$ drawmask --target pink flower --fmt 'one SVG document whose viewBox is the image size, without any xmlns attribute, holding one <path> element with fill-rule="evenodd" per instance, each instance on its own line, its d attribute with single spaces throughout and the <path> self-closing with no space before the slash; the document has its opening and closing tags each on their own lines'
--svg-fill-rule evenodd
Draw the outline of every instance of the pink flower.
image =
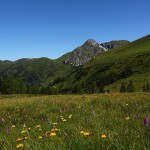
<svg viewBox="0 0 150 150">
<path fill-rule="evenodd" d="M 144 118 L 144 126 L 147 127 L 148 127 L 148 117 Z"/>
</svg>

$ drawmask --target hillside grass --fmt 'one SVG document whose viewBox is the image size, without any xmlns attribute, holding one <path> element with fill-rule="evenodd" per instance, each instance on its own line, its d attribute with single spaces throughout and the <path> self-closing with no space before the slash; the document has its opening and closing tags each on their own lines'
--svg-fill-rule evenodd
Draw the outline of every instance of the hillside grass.
<svg viewBox="0 0 150 150">
<path fill-rule="evenodd" d="M 64 60 L 67 56 L 67 53 L 66 55 L 58 59 L 54 60 L 47 58 L 44 57 L 40 58 L 30 59 L 26 58 L 15 61 L 0 61 L 0 73 L 2 78 L 6 78 L 8 76 L 14 76 L 15 78 L 19 78 L 23 80 L 26 84 L 37 85 L 47 86 L 48 84 L 52 83 L 55 78 L 66 75 L 73 71 L 74 69 L 71 65 L 63 63 L 63 58 Z"/>
<path fill-rule="evenodd" d="M 150 77 L 149 79 L 150 73 L 150 35 L 149 35 L 137 40 L 132 42 L 126 45 L 119 48 L 108 51 L 105 52 L 100 54 L 88 63 L 85 66 L 81 67 L 79 71 L 76 71 L 68 76 L 66 78 L 63 83 L 58 83 L 58 85 L 55 85 L 60 88 L 64 88 L 64 89 L 69 85 L 71 86 L 75 84 L 80 85 L 89 84 L 85 87 L 92 85 L 93 81 L 97 85 L 95 86 L 100 87 L 101 83 L 105 88 L 105 89 L 109 89 L 112 92 L 119 92 L 121 84 L 121 82 L 129 82 L 129 80 L 132 80 L 135 87 L 135 91 L 137 92 L 142 90 L 143 85 L 147 82 L 150 84 Z M 85 86 L 80 88 L 84 90 Z M 131 73 L 125 73 L 129 71 Z M 112 88 L 115 86 L 117 88 Z"/>
<path fill-rule="evenodd" d="M 90 68 L 96 65 L 112 63 L 119 61 L 125 60 L 129 58 L 131 58 L 136 55 L 139 54 L 139 55 L 144 53 L 148 53 L 149 55 L 150 51 L 150 35 L 146 36 L 142 38 L 132 42 L 133 43 L 130 43 L 122 47 L 108 51 L 106 51 L 106 52 L 99 55 L 89 63 L 88 62 L 85 66 L 85 68 Z"/>
<path fill-rule="evenodd" d="M 100 149 L 105 150 L 146 150 L 150 149 L 150 130 L 149 126 L 146 128 L 143 121 L 146 116 L 150 118 L 150 93 L 139 93 L 123 94 L 115 93 L 111 94 L 105 93 L 107 94 L 79 95 L 66 95 L 44 96 L 18 95 L 0 96 L 0 150 L 15 150 L 18 144 L 24 144 L 17 149 L 30 150 L 49 150 L 47 149 L 56 150 L 96 150 Z"/>
<path fill-rule="evenodd" d="M 143 85 L 146 85 L 148 82 L 150 85 L 150 69 L 149 71 L 147 70 L 148 71 L 140 74 L 136 74 L 127 78 L 123 79 L 120 80 L 112 84 L 109 84 L 111 85 L 105 87 L 105 91 L 116 92 L 120 92 L 121 83 L 125 83 L 126 87 L 127 87 L 127 85 L 131 79 L 133 82 L 133 87 L 134 91 L 142 92 L 143 90 Z"/>
</svg>

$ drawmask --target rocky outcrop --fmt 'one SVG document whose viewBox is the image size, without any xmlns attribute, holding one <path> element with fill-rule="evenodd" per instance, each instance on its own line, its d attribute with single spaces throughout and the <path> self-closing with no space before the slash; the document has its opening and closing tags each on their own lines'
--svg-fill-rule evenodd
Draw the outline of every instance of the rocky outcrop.
<svg viewBox="0 0 150 150">
<path fill-rule="evenodd" d="M 100 43 L 98 43 L 94 40 L 92 39 L 87 40 L 81 47 L 78 47 L 68 54 L 67 58 L 64 61 L 64 63 L 71 64 L 73 66 L 80 66 L 85 64 L 95 57 L 96 56 L 101 53 L 111 49 L 117 48 L 126 44 L 130 42 L 129 41 L 123 40 L 116 41 L 112 41 L 104 43 L 98 44 Z"/>
<path fill-rule="evenodd" d="M 78 47 L 69 54 L 67 58 L 67 59 L 63 62 L 68 63 L 74 66 L 79 66 L 83 65 L 88 62 L 92 59 L 97 55 L 107 50 L 106 48 L 105 48 L 94 40 L 92 39 L 87 40 L 81 47 Z"/>
<path fill-rule="evenodd" d="M 117 41 L 112 41 L 99 44 L 102 46 L 106 49 L 108 50 L 116 48 L 118 48 L 127 44 L 130 43 L 129 41 L 125 40 L 117 40 L 119 41 L 115 40 Z"/>
</svg>

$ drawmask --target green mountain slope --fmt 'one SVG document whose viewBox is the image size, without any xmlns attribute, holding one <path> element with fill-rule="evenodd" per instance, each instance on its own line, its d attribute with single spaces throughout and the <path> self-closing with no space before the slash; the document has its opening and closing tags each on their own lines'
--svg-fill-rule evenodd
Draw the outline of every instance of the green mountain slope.
<svg viewBox="0 0 150 150">
<path fill-rule="evenodd" d="M 46 86 L 50 84 L 55 80 L 55 81 L 59 79 L 59 77 L 61 77 L 65 76 L 69 74 L 76 69 L 71 66 L 73 66 L 73 62 L 82 65 L 83 61 L 85 63 L 86 63 L 94 57 L 105 48 L 104 48 L 94 40 L 89 40 L 86 42 L 80 47 L 69 53 L 64 54 L 64 55 L 57 59 L 53 60 L 46 58 L 42 58 L 30 59 L 26 58 L 15 61 L 0 61 L 0 79 L 5 79 L 8 77 L 18 78 L 24 81 L 26 85 L 35 86 Z M 124 42 L 117 41 L 116 40 L 115 45 L 121 46 L 120 45 L 124 44 Z M 69 62 L 66 63 L 66 59 L 67 61 L 69 58 Z M 107 42 L 110 44 L 114 44 L 114 43 Z M 81 63 L 78 62 L 82 62 L 82 63 Z"/>
<path fill-rule="evenodd" d="M 143 84 L 145 84 L 145 82 L 150 82 L 150 35 L 149 35 L 142 38 L 126 45 L 122 47 L 105 52 L 99 55 L 94 59 L 88 63 L 83 67 L 78 68 L 78 70 L 66 77 L 65 81 L 56 84 L 62 93 L 67 91 L 68 92 L 74 92 L 72 93 L 79 92 L 99 92 L 103 91 L 103 87 L 112 91 L 119 91 L 120 85 L 123 81 L 127 83 L 132 79 L 136 91 L 138 91 L 142 89 Z M 114 90 L 113 87 L 117 88 Z"/>
<path fill-rule="evenodd" d="M 9 88 L 11 86 L 15 87 L 18 86 L 18 91 L 24 84 L 25 88 L 21 91 L 30 91 L 27 93 L 31 93 L 34 89 L 34 93 L 39 93 L 40 90 L 44 92 L 41 93 L 50 94 L 57 93 L 93 93 L 102 92 L 106 90 L 118 92 L 120 88 L 121 83 L 123 82 L 127 87 L 131 79 L 134 86 L 134 90 L 137 91 L 142 90 L 143 85 L 146 85 L 150 80 L 150 35 L 147 36 L 136 41 L 130 43 L 127 41 L 114 41 L 103 43 L 106 48 L 111 48 L 118 47 L 109 51 L 93 40 L 89 40 L 80 47 L 76 49 L 72 52 L 68 53 L 57 59 L 53 60 L 46 58 L 26 59 L 22 59 L 15 61 L 0 61 L 0 87 L 5 93 L 5 87 Z M 86 56 L 86 63 L 81 64 L 85 66 L 76 65 L 79 67 L 73 67 L 72 61 L 79 64 L 80 60 L 83 63 L 85 58 L 82 56 Z M 99 54 L 97 53 L 97 49 L 103 52 Z M 66 65 L 66 59 L 67 61 L 69 57 L 69 60 Z M 14 82 L 12 78 L 15 78 Z M 11 88 L 10 91 L 14 91 Z"/>
<path fill-rule="evenodd" d="M 130 43 L 129 41 L 125 40 L 116 40 L 112 41 L 103 43 L 101 43 L 101 47 L 102 46 L 107 49 L 112 49 L 122 47 L 122 46 L 127 44 Z"/>
<path fill-rule="evenodd" d="M 43 86 L 48 84 L 52 82 L 54 79 L 55 78 L 59 76 L 63 76 L 73 71 L 73 68 L 69 65 L 63 64 L 61 58 L 57 60 L 53 60 L 46 58 L 38 58 L 36 59 L 21 59 L 13 62 L 7 61 L 1 61 L 0 64 L 0 72 L 1 78 L 5 78 L 9 76 L 12 76 L 16 78 L 20 78 L 28 84 L 33 85 L 41 85 Z"/>
</svg>

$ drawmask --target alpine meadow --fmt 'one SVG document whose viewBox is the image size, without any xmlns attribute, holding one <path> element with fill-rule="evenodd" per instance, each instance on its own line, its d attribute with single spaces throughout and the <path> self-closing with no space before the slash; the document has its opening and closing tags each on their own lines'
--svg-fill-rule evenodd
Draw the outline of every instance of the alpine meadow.
<svg viewBox="0 0 150 150">
<path fill-rule="evenodd" d="M 148 121 L 150 109 L 150 95 L 149 91 L 150 71 L 150 36 L 145 37 L 112 50 L 108 50 L 99 54 L 84 65 L 78 66 L 72 66 L 65 62 L 68 56 L 65 55 L 57 60 L 50 60 L 47 58 L 43 58 L 30 60 L 26 59 L 20 60 L 14 62 L 2 61 L 1 64 L 1 91 L 2 95 L 0 97 L 0 116 L 1 120 L 0 125 L 0 146 L 2 150 L 11 150 L 19 149 L 30 150 L 40 150 L 59 149 L 64 150 L 71 149 L 75 150 L 79 149 L 84 150 L 95 150 L 99 149 L 110 150 L 129 150 L 127 149 L 146 150 L 150 148 L 150 131 Z M 27 77 L 22 74 L 24 73 L 28 74 L 32 72 L 31 80 L 29 85 L 27 80 L 23 80 Z M 10 76 L 4 76 L 4 67 L 5 71 L 9 68 L 7 74 Z M 52 69 L 53 73 L 51 76 L 49 69 L 52 64 Z M 40 77 L 40 70 L 46 73 Z M 32 87 L 32 91 L 27 92 L 30 85 Z M 37 88 L 36 82 L 43 86 Z M 59 74 L 59 76 L 54 79 L 55 74 Z M 42 80 L 35 80 L 37 76 Z M 90 45 L 89 40 L 86 49 Z M 61 69 L 57 69 L 58 65 Z M 48 76 L 45 80 L 44 76 Z"/>
<path fill-rule="evenodd" d="M 0 109 L 0 150 L 104 150 L 150 150 L 150 44 L 150 15 L 149 10 L 150 0 L 137 1 L 101 0 L 78 0 L 74 1 L 66 0 L 58 0 L 54 1 L 42 0 L 1 0 L 0 3 Z"/>
</svg>

